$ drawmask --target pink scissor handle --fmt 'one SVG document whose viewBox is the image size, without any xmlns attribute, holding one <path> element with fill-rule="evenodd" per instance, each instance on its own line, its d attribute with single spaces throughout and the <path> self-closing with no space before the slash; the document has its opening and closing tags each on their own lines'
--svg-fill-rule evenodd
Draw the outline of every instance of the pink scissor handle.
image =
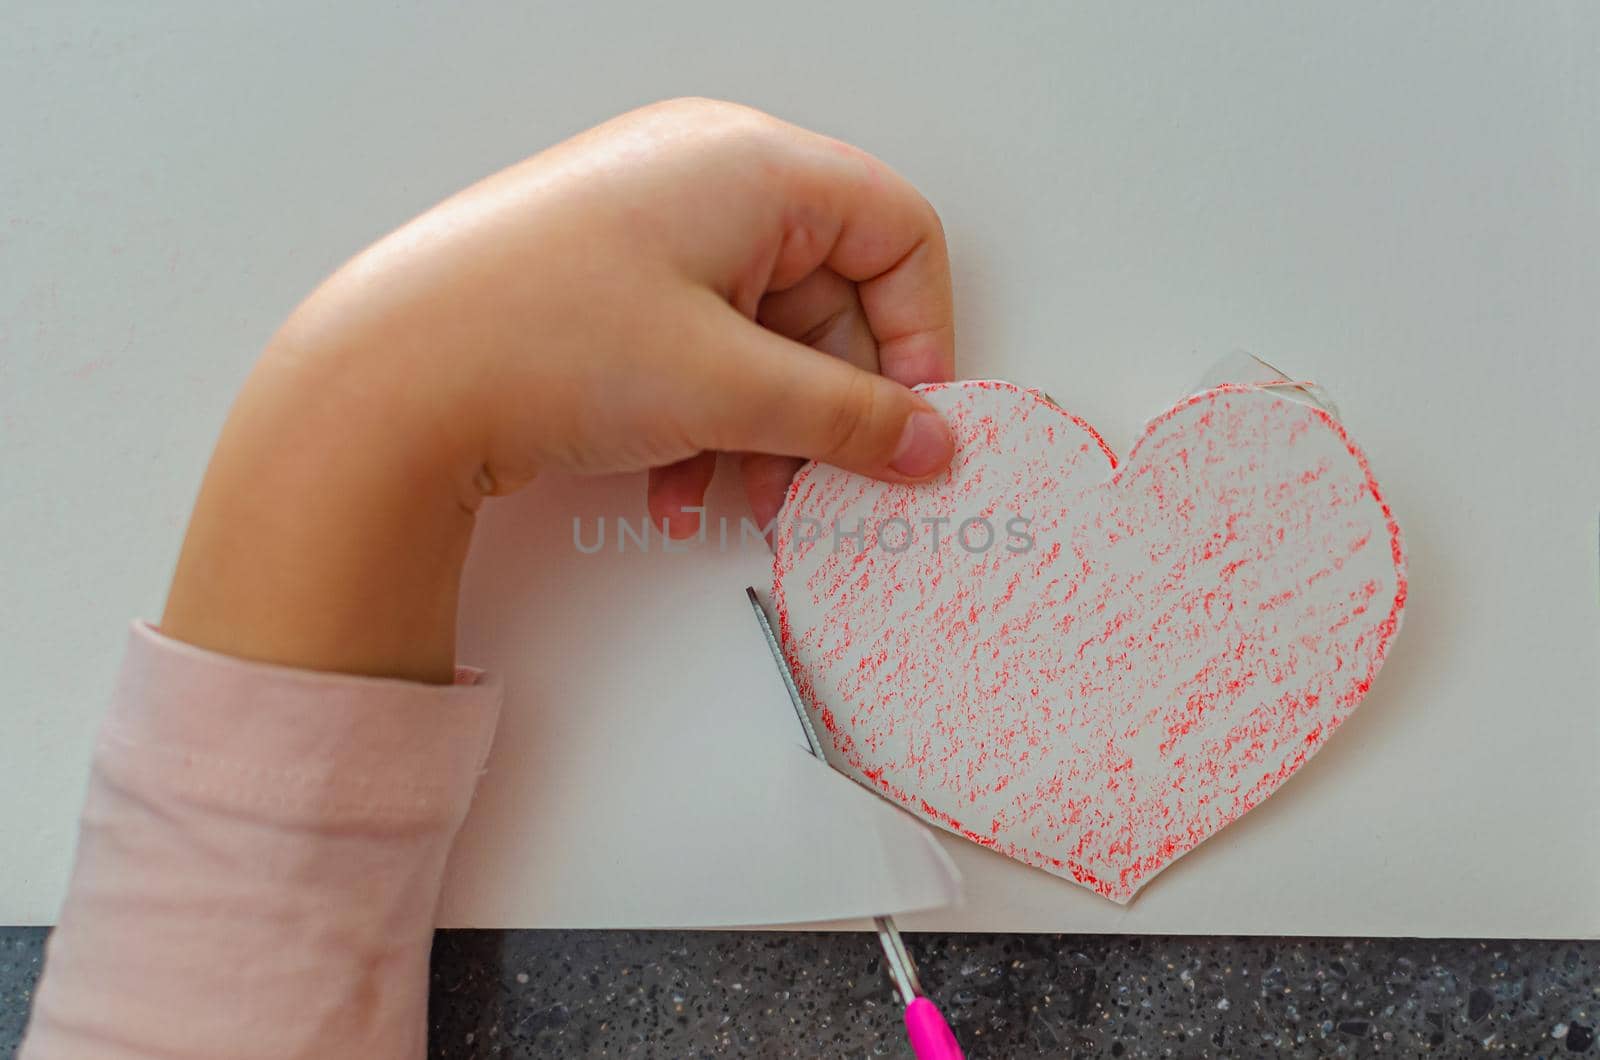
<svg viewBox="0 0 1600 1060">
<path fill-rule="evenodd" d="M 904 1020 L 910 1044 L 917 1060 L 963 1060 L 963 1054 L 951 1029 L 935 1005 L 928 998 L 918 996 L 905 1009 Z"/>
</svg>

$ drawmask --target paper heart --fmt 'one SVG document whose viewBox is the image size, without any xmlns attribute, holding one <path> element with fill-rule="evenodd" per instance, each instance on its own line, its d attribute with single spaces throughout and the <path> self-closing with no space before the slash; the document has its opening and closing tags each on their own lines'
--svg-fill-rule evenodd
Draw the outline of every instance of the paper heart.
<svg viewBox="0 0 1600 1060">
<path fill-rule="evenodd" d="M 1399 529 L 1361 452 L 1329 413 L 1261 386 L 1225 385 L 1190 396 L 1151 422 L 1122 466 L 1091 426 L 1029 390 L 988 380 L 923 387 L 927 399 L 947 415 L 959 445 L 951 472 L 937 482 L 913 487 L 882 484 L 823 465 L 807 465 L 794 480 L 775 539 L 774 594 L 783 648 L 837 768 L 944 829 L 1125 902 L 1161 870 L 1269 796 L 1319 749 L 1365 695 L 1397 631 L 1407 591 Z"/>
</svg>

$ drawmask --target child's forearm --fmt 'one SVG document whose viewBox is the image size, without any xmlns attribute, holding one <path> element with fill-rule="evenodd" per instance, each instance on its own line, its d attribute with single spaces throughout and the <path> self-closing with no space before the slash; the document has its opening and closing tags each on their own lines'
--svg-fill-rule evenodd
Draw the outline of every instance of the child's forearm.
<svg viewBox="0 0 1600 1060">
<path fill-rule="evenodd" d="M 454 660 L 457 587 L 474 520 L 460 448 L 439 437 L 426 380 L 384 368 L 382 348 L 328 345 L 287 348 L 282 337 L 258 365 L 224 429 L 196 505 L 160 628 L 171 637 L 234 656 L 309 669 L 450 682 Z"/>
</svg>

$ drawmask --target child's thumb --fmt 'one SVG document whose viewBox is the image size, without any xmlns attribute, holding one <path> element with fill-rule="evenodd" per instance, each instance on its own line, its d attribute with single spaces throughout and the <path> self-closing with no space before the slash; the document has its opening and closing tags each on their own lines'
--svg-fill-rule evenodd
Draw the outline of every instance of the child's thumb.
<svg viewBox="0 0 1600 1060">
<path fill-rule="evenodd" d="M 877 478 L 895 481 L 922 481 L 945 471 L 953 455 L 953 439 L 942 417 L 920 396 L 898 383 L 778 335 L 746 320 L 739 334 L 741 347 L 736 383 L 716 388 L 712 416 L 717 420 L 715 448 L 795 456 L 814 459 Z"/>
</svg>

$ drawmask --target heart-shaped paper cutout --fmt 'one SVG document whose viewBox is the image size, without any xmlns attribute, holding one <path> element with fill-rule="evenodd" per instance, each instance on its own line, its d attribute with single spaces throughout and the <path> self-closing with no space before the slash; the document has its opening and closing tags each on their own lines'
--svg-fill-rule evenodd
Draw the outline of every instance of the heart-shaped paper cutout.
<svg viewBox="0 0 1600 1060">
<path fill-rule="evenodd" d="M 1337 421 L 1321 409 L 1261 386 L 1225 385 L 1189 397 L 1151 422 L 1121 467 L 1095 430 L 1036 393 L 1004 383 L 981 381 L 924 387 L 924 396 L 947 416 L 958 443 L 951 473 L 935 483 L 912 487 L 883 484 L 824 465 L 808 464 L 794 480 L 775 540 L 774 594 L 783 647 L 835 767 L 939 826 L 1124 903 L 1166 866 L 1265 799 L 1310 758 L 1365 696 L 1397 630 L 1407 591 L 1399 530 L 1364 457 Z"/>
</svg>

